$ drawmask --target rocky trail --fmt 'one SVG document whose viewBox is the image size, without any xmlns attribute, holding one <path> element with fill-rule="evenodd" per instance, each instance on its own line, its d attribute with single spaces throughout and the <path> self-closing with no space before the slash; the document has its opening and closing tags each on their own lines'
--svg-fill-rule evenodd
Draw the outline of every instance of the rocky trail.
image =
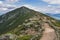
<svg viewBox="0 0 60 40">
<path fill-rule="evenodd" d="M 42 36 L 40 40 L 58 40 L 57 37 L 55 30 L 53 28 L 52 29 L 48 23 L 44 23 L 43 27 L 44 27 L 43 35 Z"/>
</svg>

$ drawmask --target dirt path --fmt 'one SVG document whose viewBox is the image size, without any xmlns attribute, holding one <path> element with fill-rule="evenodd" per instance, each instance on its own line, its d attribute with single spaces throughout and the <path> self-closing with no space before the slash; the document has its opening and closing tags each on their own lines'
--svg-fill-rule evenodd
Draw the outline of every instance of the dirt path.
<svg viewBox="0 0 60 40">
<path fill-rule="evenodd" d="M 39 40 L 57 40 L 57 37 L 54 29 L 50 27 L 48 23 L 44 23 L 44 27 L 45 31 L 43 31 L 43 34 L 41 39 Z"/>
</svg>

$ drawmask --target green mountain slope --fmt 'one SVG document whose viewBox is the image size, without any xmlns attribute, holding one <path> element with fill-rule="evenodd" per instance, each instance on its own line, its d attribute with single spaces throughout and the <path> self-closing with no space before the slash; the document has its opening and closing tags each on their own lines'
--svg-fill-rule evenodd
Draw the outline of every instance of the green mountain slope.
<svg viewBox="0 0 60 40">
<path fill-rule="evenodd" d="M 18 27 L 18 25 L 23 23 L 25 19 L 27 19 L 35 15 L 33 11 L 28 9 L 24 7 L 20 7 L 22 8 L 19 8 L 10 12 L 9 12 L 2 16 L 2 18 L 3 22 L 1 23 L 0 24 L 0 34 L 4 33 L 14 28 L 16 28 L 17 25 Z M 30 14 L 30 12 L 31 12 L 31 13 Z"/>
<path fill-rule="evenodd" d="M 0 16 L 0 36 L 1 34 L 8 34 L 11 33 L 11 34 L 17 35 L 18 37 L 17 40 L 20 40 L 21 39 L 21 40 L 29 40 L 30 38 L 34 37 L 34 39 L 33 40 L 37 40 L 40 39 L 41 36 L 43 31 L 44 31 L 44 29 L 42 25 L 43 25 L 43 23 L 48 23 L 49 24 L 52 23 L 52 25 L 50 25 L 51 27 L 55 29 L 55 27 L 52 26 L 56 26 L 58 29 L 60 22 L 57 21 L 57 20 L 55 20 L 54 18 L 52 18 L 44 14 L 41 13 L 33 10 L 34 10 L 30 9 L 23 6 L 24 7 L 18 8 L 14 10 L 9 12 L 1 16 Z M 24 35 L 21 37 L 21 35 Z M 37 35 L 37 37 L 35 37 Z M 56 24 L 56 23 L 58 23 Z M 36 38 L 36 39 L 35 39 Z"/>
</svg>

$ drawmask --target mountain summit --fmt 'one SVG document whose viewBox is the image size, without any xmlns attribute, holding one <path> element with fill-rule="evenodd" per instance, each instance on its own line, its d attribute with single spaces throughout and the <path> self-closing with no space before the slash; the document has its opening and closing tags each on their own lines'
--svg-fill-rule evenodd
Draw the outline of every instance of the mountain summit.
<svg viewBox="0 0 60 40">
<path fill-rule="evenodd" d="M 50 39 L 55 39 L 56 38 L 56 40 L 57 40 L 57 37 L 56 37 L 58 34 L 56 35 L 57 32 L 59 33 L 58 31 L 55 33 L 55 30 L 57 30 L 60 25 L 60 21 L 55 20 L 54 18 L 52 18 L 42 13 L 33 10 L 23 6 L 23 7 L 21 7 L 7 13 L 1 16 L 0 16 L 0 35 L 2 35 L 3 34 L 3 37 L 2 38 L 5 37 L 7 39 L 6 37 L 8 35 L 8 37 L 13 36 L 13 38 L 11 40 L 14 40 L 17 39 L 17 40 L 28 40 L 31 39 L 31 40 L 40 40 L 41 37 L 41 40 L 44 40 L 45 39 L 45 40 L 48 39 L 49 40 L 48 38 L 50 38 Z M 47 34 L 46 39 L 45 39 L 45 36 L 44 37 L 45 33 L 49 33 Z M 42 39 L 41 36 L 43 36 Z M 49 34 L 51 34 L 51 36 Z M 10 37 L 9 40 L 10 40 Z M 50 32 L 52 32 L 50 33 Z M 44 34 L 42 35 L 42 34 Z M 9 36 L 9 35 L 11 35 Z M 15 38 L 15 37 L 17 37 Z M 54 34 L 54 35 L 53 34 Z M 5 36 L 6 35 L 6 36 Z M 4 40 L 4 39 L 3 40 Z"/>
<path fill-rule="evenodd" d="M 23 7 L 18 8 L 5 14 L 1 16 L 0 17 L 0 33 L 5 33 L 4 29 L 5 31 L 6 29 L 6 32 L 14 28 L 20 24 L 22 24 L 25 20 L 30 18 L 34 16 L 35 15 L 37 14 L 34 14 L 38 12 L 32 10 L 28 8 L 23 6 Z M 11 27 L 11 28 L 10 29 L 10 27 Z M 3 29 L 2 30 L 2 28 L 3 28 Z"/>
</svg>

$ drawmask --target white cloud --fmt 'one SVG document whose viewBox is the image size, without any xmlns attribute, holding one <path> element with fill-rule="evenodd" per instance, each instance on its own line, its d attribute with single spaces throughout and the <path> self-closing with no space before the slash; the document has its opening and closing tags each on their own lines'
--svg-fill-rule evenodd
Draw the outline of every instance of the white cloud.
<svg viewBox="0 0 60 40">
<path fill-rule="evenodd" d="M 43 8 L 33 6 L 28 4 L 24 4 L 26 5 L 21 5 L 31 9 L 36 10 L 34 11 L 41 11 L 42 9 Z M 40 10 L 40 9 L 41 9 L 41 10 Z"/>
<path fill-rule="evenodd" d="M 16 5 L 8 4 L 2 4 L 1 3 L 0 8 L 4 8 L 2 9 L 7 8 L 12 8 L 12 9 L 16 8 Z"/>
<path fill-rule="evenodd" d="M 47 7 L 42 8 L 42 11 L 46 13 L 54 13 L 52 14 L 60 13 L 60 9 L 59 9 L 56 7 L 49 6 Z M 46 11 L 43 11 L 44 10 Z"/>
<path fill-rule="evenodd" d="M 8 8 L 0 8 L 0 11 L 4 11 L 8 10 Z"/>
<path fill-rule="evenodd" d="M 38 7 L 32 6 L 28 4 L 22 6 L 25 6 L 31 9 L 42 12 L 43 13 L 54 13 L 52 14 L 60 13 L 60 9 L 57 9 L 59 8 L 51 5 L 50 5 L 43 7 Z"/>
<path fill-rule="evenodd" d="M 57 8 L 59 7 L 55 7 L 51 5 L 49 5 L 44 7 L 40 7 L 39 5 L 39 7 L 30 5 L 28 4 L 23 5 L 21 6 L 25 6 L 36 11 L 39 11 L 43 13 L 54 13 L 52 14 L 60 13 L 60 9 Z M 8 10 L 6 11 L 11 10 L 7 8 L 12 8 L 13 9 L 18 7 L 16 5 L 6 4 L 4 5 L 0 8 L 0 11 L 5 11 Z M 1 9 L 2 9 L 3 10 L 1 10 Z"/>
<path fill-rule="evenodd" d="M 43 1 L 48 3 L 51 4 L 60 4 L 60 0 L 43 0 Z"/>
<path fill-rule="evenodd" d="M 34 10 L 37 10 L 36 7 L 26 4 L 25 5 L 21 5 L 27 7 Z"/>
<path fill-rule="evenodd" d="M 16 8 L 16 5 L 8 4 L 4 4 L 3 2 L 0 6 L 0 13 L 4 13 L 8 12 L 8 11 Z"/>
<path fill-rule="evenodd" d="M 3 4 L 3 1 L 0 1 L 0 5 Z"/>
<path fill-rule="evenodd" d="M 4 1 L 0 1 L 0 12 L 3 11 L 4 11 L 8 10 L 9 9 L 4 6 L 5 4 L 2 2 Z"/>
<path fill-rule="evenodd" d="M 15 7 L 16 8 L 18 6 L 10 4 L 6 4 L 3 6 L 8 7 Z"/>
<path fill-rule="evenodd" d="M 6 0 L 2 1 L 2 0 L 0 2 L 0 13 L 2 14 L 15 9 L 16 8 L 18 7 L 13 3 L 19 2 L 18 1 L 20 0 Z"/>
<path fill-rule="evenodd" d="M 57 10 L 54 12 L 59 13 L 60 13 L 60 10 Z"/>
<path fill-rule="evenodd" d="M 20 1 L 18 0 L 6 0 L 7 3 L 14 3 Z"/>
</svg>

